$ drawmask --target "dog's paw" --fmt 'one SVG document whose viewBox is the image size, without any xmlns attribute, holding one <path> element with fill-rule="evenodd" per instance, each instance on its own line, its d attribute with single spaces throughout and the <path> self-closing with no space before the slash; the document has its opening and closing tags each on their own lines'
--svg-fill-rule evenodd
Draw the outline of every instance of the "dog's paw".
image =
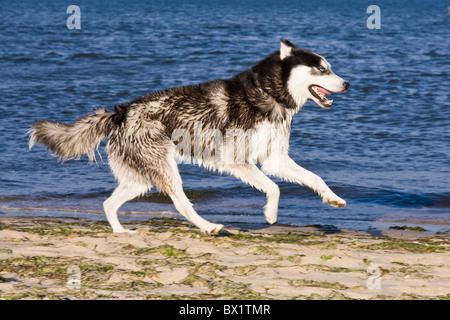
<svg viewBox="0 0 450 320">
<path fill-rule="evenodd" d="M 278 201 L 276 202 L 268 202 L 268 203 L 265 208 L 264 213 L 266 220 L 269 224 L 275 224 L 277 220 L 278 205 Z"/>
<path fill-rule="evenodd" d="M 265 214 L 266 221 L 270 224 L 275 224 L 277 220 L 277 215 L 271 215 Z"/>
<path fill-rule="evenodd" d="M 202 228 L 201 229 L 202 232 L 206 234 L 216 234 L 220 232 L 224 227 L 222 224 L 216 224 L 210 223 L 209 225 Z"/>
<path fill-rule="evenodd" d="M 334 207 L 337 208 L 342 208 L 346 206 L 346 201 L 342 199 L 338 198 L 339 199 L 333 199 L 327 198 L 326 201 L 329 205 Z"/>
</svg>

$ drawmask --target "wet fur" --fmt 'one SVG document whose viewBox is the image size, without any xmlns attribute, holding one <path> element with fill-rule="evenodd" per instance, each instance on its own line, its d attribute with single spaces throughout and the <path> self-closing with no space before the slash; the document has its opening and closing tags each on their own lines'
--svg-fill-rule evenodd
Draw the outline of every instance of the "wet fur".
<svg viewBox="0 0 450 320">
<path fill-rule="evenodd" d="M 190 155 L 183 154 L 182 159 L 202 164 L 209 169 L 232 174 L 267 194 L 268 201 L 264 212 L 268 223 L 276 222 L 279 194 L 279 188 L 263 172 L 313 188 L 329 204 L 339 207 L 345 205 L 345 201 L 336 196 L 326 185 L 321 178 L 297 165 L 288 155 L 290 129 L 293 115 L 298 112 L 309 97 L 304 94 L 294 94 L 289 88 L 291 72 L 297 65 L 306 65 L 313 70 L 325 59 L 309 51 L 296 47 L 284 39 L 279 51 L 273 53 L 250 69 L 225 80 L 221 79 L 190 86 L 182 86 L 150 93 L 127 103 L 116 106 L 112 112 L 99 109 L 71 124 L 46 121 L 37 122 L 30 129 L 30 148 L 35 144 L 45 146 L 63 160 L 78 159 L 85 153 L 92 162 L 95 158 L 95 152 L 101 141 L 109 137 L 106 149 L 111 169 L 120 185 L 104 203 L 105 212 L 114 232 L 131 232 L 120 225 L 116 212 L 123 203 L 145 193 L 154 186 L 171 197 L 177 210 L 190 221 L 205 232 L 217 232 L 224 226 L 206 221 L 196 213 L 183 191 L 181 178 L 178 171 L 176 160 L 179 156 L 172 138 L 173 131 L 184 128 L 194 137 L 197 123 L 201 121 L 203 133 L 211 129 L 219 130 L 225 136 L 227 130 L 237 129 L 255 132 L 245 156 L 245 163 L 234 164 L 219 163 L 199 158 L 194 151 L 196 147 L 193 142 Z M 276 136 L 268 134 L 272 130 L 277 132 Z M 271 148 L 277 152 L 268 153 L 267 148 Z M 261 164 L 263 171 L 258 170 L 257 163 Z"/>
</svg>

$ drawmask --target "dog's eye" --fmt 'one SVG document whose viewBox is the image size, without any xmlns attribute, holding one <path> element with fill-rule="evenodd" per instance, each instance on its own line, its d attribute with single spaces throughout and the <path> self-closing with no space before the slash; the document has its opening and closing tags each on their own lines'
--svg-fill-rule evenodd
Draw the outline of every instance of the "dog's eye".
<svg viewBox="0 0 450 320">
<path fill-rule="evenodd" d="M 323 73 L 327 72 L 325 71 L 327 70 L 323 67 L 322 66 L 318 67 L 318 70 Z"/>
</svg>

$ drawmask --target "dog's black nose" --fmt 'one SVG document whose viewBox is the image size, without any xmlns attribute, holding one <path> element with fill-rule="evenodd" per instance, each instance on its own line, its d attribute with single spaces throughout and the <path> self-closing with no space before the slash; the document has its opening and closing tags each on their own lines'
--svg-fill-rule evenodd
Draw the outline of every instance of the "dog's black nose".
<svg viewBox="0 0 450 320">
<path fill-rule="evenodd" d="M 348 89 L 350 85 L 349 82 L 345 81 L 343 84 L 343 85 L 346 91 Z"/>
</svg>

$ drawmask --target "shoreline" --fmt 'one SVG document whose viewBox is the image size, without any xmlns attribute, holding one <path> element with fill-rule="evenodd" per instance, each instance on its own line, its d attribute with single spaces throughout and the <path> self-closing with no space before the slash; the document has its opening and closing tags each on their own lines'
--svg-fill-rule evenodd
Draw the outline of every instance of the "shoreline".
<svg viewBox="0 0 450 320">
<path fill-rule="evenodd" d="M 0 216 L 0 299 L 275 299 L 280 300 L 303 299 L 450 299 L 450 238 L 448 233 L 438 234 L 418 231 L 395 229 L 373 232 L 328 228 L 324 226 L 297 227 L 284 225 L 264 226 L 235 225 L 216 235 L 204 235 L 197 229 L 178 219 L 156 217 L 146 221 L 123 221 L 127 228 L 137 228 L 137 234 L 113 234 L 106 222 L 80 218 Z M 66 285 L 70 276 L 66 271 L 71 264 L 80 268 L 80 289 L 71 289 Z"/>
<path fill-rule="evenodd" d="M 351 230 L 366 232 L 377 234 L 385 234 L 387 230 L 391 229 L 402 228 L 412 230 L 417 230 L 432 234 L 446 234 L 450 236 L 450 222 L 443 220 L 436 220 L 416 219 L 410 220 L 402 218 L 397 219 L 390 217 L 383 217 L 383 218 L 372 220 L 366 222 L 369 226 L 366 230 L 353 226 L 343 227 L 342 230 Z M 106 220 L 104 211 L 84 208 L 60 208 L 34 207 L 16 207 L 0 206 L 0 210 L 4 210 L 4 212 L 0 211 L 0 217 L 39 217 L 43 216 L 48 218 L 65 219 L 85 219 L 95 221 Z M 140 212 L 142 211 L 119 211 L 118 216 L 121 221 L 142 221 L 155 218 L 163 218 L 167 217 L 176 219 L 181 217 L 178 212 L 164 211 Z M 235 221 L 230 222 L 220 221 L 220 223 L 232 228 L 239 227 L 244 225 L 250 228 L 266 228 L 269 226 L 262 217 L 261 222 L 253 222 L 245 221 L 241 222 Z M 287 226 L 297 228 L 301 228 L 311 226 L 306 224 L 302 225 L 276 222 L 276 226 Z M 341 231 L 341 227 L 330 224 L 322 224 L 313 223 L 312 226 L 319 226 L 333 228 Z M 207 216 L 203 216 L 208 220 L 210 220 Z M 361 220 L 357 223 L 361 224 Z"/>
</svg>

